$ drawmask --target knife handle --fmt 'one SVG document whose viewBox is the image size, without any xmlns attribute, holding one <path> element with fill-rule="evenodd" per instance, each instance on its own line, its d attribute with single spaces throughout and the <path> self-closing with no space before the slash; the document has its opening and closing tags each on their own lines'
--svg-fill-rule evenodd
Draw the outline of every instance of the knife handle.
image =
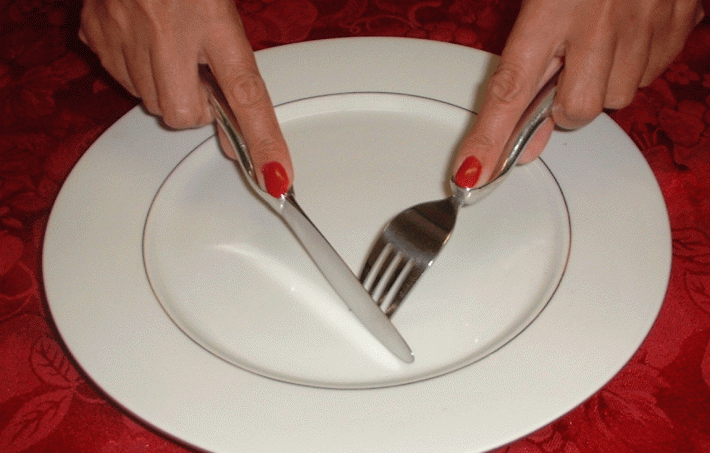
<svg viewBox="0 0 710 453">
<path fill-rule="evenodd" d="M 236 117 L 225 96 L 211 70 L 207 65 L 199 65 L 199 74 L 208 91 L 211 109 L 219 126 L 223 131 L 237 158 L 237 162 L 252 189 L 275 210 L 280 213 L 287 196 L 292 192 L 292 188 L 279 198 L 275 198 L 259 186 L 254 166 L 245 141 L 238 127 Z"/>
</svg>

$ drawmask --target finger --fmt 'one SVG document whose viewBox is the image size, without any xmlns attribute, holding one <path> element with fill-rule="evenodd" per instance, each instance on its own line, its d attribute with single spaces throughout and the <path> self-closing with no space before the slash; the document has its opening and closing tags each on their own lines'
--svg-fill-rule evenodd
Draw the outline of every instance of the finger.
<svg viewBox="0 0 710 453">
<path fill-rule="evenodd" d="M 121 72 L 125 72 L 125 77 L 123 74 L 117 75 L 112 72 L 112 75 L 135 96 L 139 98 L 148 112 L 156 116 L 162 115 L 158 102 L 149 61 L 151 60 L 146 56 L 138 57 L 132 56 L 130 51 L 125 48 L 120 52 L 124 62 Z"/>
<path fill-rule="evenodd" d="M 157 45 L 151 55 L 152 72 L 158 104 L 165 124 L 173 128 L 180 129 L 202 126 L 211 122 L 212 117 L 207 100 L 207 95 L 201 84 L 198 71 L 198 49 L 177 49 L 173 46 L 177 42 L 173 40 L 167 40 Z"/>
<path fill-rule="evenodd" d="M 611 109 L 622 109 L 631 103 L 645 73 L 649 62 L 651 39 L 650 34 L 642 33 L 628 33 L 620 39 L 609 75 L 607 90 L 604 102 L 604 108 Z"/>
<path fill-rule="evenodd" d="M 694 27 L 703 19 L 704 15 L 701 4 L 693 4 L 693 2 L 681 2 L 675 4 L 675 8 L 668 14 L 672 14 L 677 25 L 671 27 L 665 26 L 661 23 L 656 25 L 651 43 L 650 58 L 645 72 L 640 83 L 641 88 L 647 86 L 661 75 L 668 66 L 682 50 L 688 36 Z"/>
<path fill-rule="evenodd" d="M 133 82 L 134 78 L 129 73 L 128 63 L 124 54 L 121 49 L 114 50 L 104 50 L 99 57 L 102 65 L 110 75 L 134 97 L 141 98 L 141 94 L 139 89 Z"/>
<path fill-rule="evenodd" d="M 554 121 L 550 118 L 548 118 L 541 124 L 535 134 L 531 137 L 518 162 L 523 165 L 531 162 L 537 158 L 542 153 L 550 138 L 555 127 Z"/>
<path fill-rule="evenodd" d="M 82 18 L 82 23 L 78 33 L 80 40 L 98 56 L 102 65 L 110 75 L 132 95 L 137 97 L 137 90 L 133 85 L 126 69 L 126 64 L 122 50 L 114 45 L 114 41 L 105 39 L 104 31 L 99 27 L 94 26 L 95 20 L 85 20 Z M 86 10 L 82 10 L 82 16 L 83 16 Z"/>
<path fill-rule="evenodd" d="M 476 156 L 483 166 L 477 185 L 483 185 L 488 181 L 510 135 L 533 96 L 560 65 L 559 59 L 555 58 L 555 51 L 558 46 L 554 32 L 547 34 L 539 32 L 541 25 L 535 16 L 526 17 L 523 10 L 512 32 L 501 58 L 499 66 L 489 82 L 481 109 L 476 121 L 462 142 L 454 166 L 454 175 L 458 173 L 462 163 L 470 156 Z"/>
<path fill-rule="evenodd" d="M 119 62 L 109 65 L 104 64 L 104 67 L 108 70 L 112 77 L 132 95 L 137 98 L 141 98 L 139 91 L 132 81 L 127 68 L 127 63 L 122 52 L 116 52 L 115 59 Z"/>
<path fill-rule="evenodd" d="M 288 188 L 293 180 L 293 167 L 285 140 L 280 129 L 266 86 L 258 70 L 252 50 L 243 32 L 238 16 L 232 18 L 240 27 L 224 26 L 214 35 L 223 38 L 210 42 L 206 47 L 206 58 L 234 113 L 247 145 L 255 168 L 259 185 L 274 195 L 267 185 L 267 181 L 278 186 Z"/>
<path fill-rule="evenodd" d="M 546 80 L 546 74 L 551 71 L 546 70 L 542 77 L 534 77 L 532 89 L 524 88 L 525 94 L 521 92 L 509 98 L 500 94 L 506 92 L 498 85 L 500 81 L 493 78 L 501 74 L 495 74 L 491 79 L 481 110 L 474 124 L 462 142 L 454 167 L 458 169 L 463 161 L 470 156 L 476 156 L 481 163 L 482 169 L 478 185 L 482 185 L 489 180 L 511 134 L 533 96 Z M 549 63 L 549 69 L 556 69 L 559 63 L 556 59 Z M 522 73 L 516 73 L 512 72 L 503 76 L 523 78 Z M 528 83 L 529 79 L 525 82 L 519 81 L 509 81 L 510 85 Z"/>
<path fill-rule="evenodd" d="M 95 53 L 100 60 L 102 65 L 110 75 L 132 95 L 138 97 L 138 90 L 132 81 L 127 69 L 127 64 L 120 39 L 115 38 L 123 34 L 111 19 L 106 17 L 101 8 L 97 9 L 96 2 L 85 1 L 81 13 L 81 22 L 78 34 L 79 38 Z"/>
<path fill-rule="evenodd" d="M 607 28 L 600 25 L 603 21 L 591 23 L 571 35 L 565 48 L 565 68 L 559 79 L 553 115 L 556 124 L 565 129 L 575 129 L 587 124 L 602 112 L 606 98 L 607 86 L 614 59 L 616 44 L 616 38 Z"/>
<path fill-rule="evenodd" d="M 614 58 L 609 77 L 604 105 L 608 109 L 620 109 L 630 104 L 637 91 L 649 63 L 652 38 L 654 34 L 652 23 L 654 19 L 666 15 L 670 8 L 668 3 L 657 5 L 635 5 L 627 2 L 624 12 L 614 15 L 611 19 L 618 36 Z"/>
</svg>

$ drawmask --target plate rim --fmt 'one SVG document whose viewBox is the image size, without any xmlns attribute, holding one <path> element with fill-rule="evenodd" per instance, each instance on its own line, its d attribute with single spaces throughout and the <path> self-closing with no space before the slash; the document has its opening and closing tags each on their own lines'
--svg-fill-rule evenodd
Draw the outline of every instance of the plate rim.
<svg viewBox="0 0 710 453">
<path fill-rule="evenodd" d="M 649 331 L 661 307 L 670 272 L 670 231 L 665 205 L 650 168 L 634 145 L 605 114 L 583 130 L 564 135 L 569 140 L 597 127 L 611 131 L 618 146 L 627 150 L 635 170 L 631 178 L 656 192 L 644 194 L 657 212 L 651 238 L 658 242 L 652 253 L 662 258 L 650 287 L 644 289 L 644 303 L 637 311 L 632 340 L 627 340 L 622 352 L 614 351 L 613 366 L 602 353 L 613 341 L 601 335 L 624 336 L 618 320 L 595 320 L 608 323 L 603 332 L 592 332 L 575 323 L 578 319 L 565 310 L 573 301 L 548 306 L 509 346 L 481 361 L 482 365 L 435 379 L 387 389 L 339 390 L 301 387 L 260 377 L 233 367 L 194 344 L 167 318 L 149 326 L 136 316 L 147 309 L 137 300 L 128 300 L 128 307 L 102 300 L 87 301 L 80 284 L 66 288 L 67 276 L 74 272 L 86 282 L 110 287 L 111 272 L 93 269 L 84 261 L 96 261 L 59 245 L 66 232 L 85 224 L 69 215 L 77 186 L 102 182 L 110 191 L 122 187 L 119 181 L 101 181 L 97 174 L 111 172 L 114 163 L 100 160 L 117 143 L 156 149 L 177 146 L 169 156 L 147 155 L 147 168 L 172 168 L 170 160 L 185 155 L 214 133 L 211 127 L 170 133 L 159 128 L 138 106 L 125 115 L 94 143 L 74 168 L 59 193 L 48 222 L 42 262 L 48 304 L 61 337 L 84 372 L 113 400 L 142 420 L 173 437 L 199 448 L 217 451 L 384 451 L 485 451 L 502 445 L 540 428 L 580 404 L 610 380 L 633 355 Z M 350 69 L 355 91 L 376 85 L 379 90 L 422 95 L 476 111 L 481 82 L 489 75 L 497 59 L 489 53 L 453 44 L 407 38 L 339 38 L 288 45 L 257 52 L 257 59 L 275 105 L 331 87 L 311 82 L 308 62 L 318 67 L 332 84 L 331 66 Z M 525 340 L 539 337 L 541 329 L 555 329 L 554 316 L 560 315 L 579 331 L 556 330 L 568 344 L 549 342 L 546 346 L 569 348 L 553 362 Z M 564 191 L 570 182 L 555 172 L 560 160 L 599 166 L 603 164 L 582 153 L 546 153 L 546 161 Z M 90 321 L 122 314 L 124 322 L 129 311 L 137 318 L 134 325 L 117 325 L 111 335 Z M 432 65 L 420 69 L 421 77 L 404 80 L 392 74 L 393 68 L 416 68 L 423 55 L 431 56 Z M 470 77 L 464 85 L 429 85 L 425 82 L 458 74 Z M 364 410 L 377 410 L 376 419 L 394 420 L 389 427 L 364 418 Z M 585 371 L 595 374 L 573 381 L 559 371 Z M 267 398 L 250 398 L 240 389 L 258 387 Z M 79 189 L 80 201 L 101 202 L 100 194 L 83 194 Z M 92 232 L 94 242 L 108 244 L 106 232 Z M 124 369 L 117 370 L 114 363 L 129 350 L 132 361 L 120 361 Z M 575 363 L 573 355 L 584 351 L 587 363 Z M 572 223 L 572 248 L 580 237 Z M 153 349 L 146 351 L 141 340 L 152 339 Z M 555 297 L 568 290 L 564 277 Z M 118 250 L 109 250 L 119 259 L 130 259 Z M 141 379 L 133 379 L 137 370 L 149 370 Z M 505 397 L 489 389 L 512 391 Z M 528 407 L 530 411 L 514 410 L 519 403 Z M 238 431 L 228 420 L 240 420 Z M 133 225 L 120 230 L 133 235 Z M 136 296 L 131 288 L 124 289 L 128 297 Z M 88 304 L 95 312 L 81 314 Z M 511 372 L 502 374 L 490 373 L 497 369 Z M 590 269 L 583 261 L 579 272 Z M 597 341 L 597 345 L 585 345 L 585 340 Z M 250 417 L 243 417 L 246 403 Z M 197 377 L 192 370 L 204 369 Z M 375 69 L 376 77 L 364 69 Z M 293 427 L 292 420 L 303 420 Z M 478 417 L 483 410 L 488 417 Z"/>
</svg>

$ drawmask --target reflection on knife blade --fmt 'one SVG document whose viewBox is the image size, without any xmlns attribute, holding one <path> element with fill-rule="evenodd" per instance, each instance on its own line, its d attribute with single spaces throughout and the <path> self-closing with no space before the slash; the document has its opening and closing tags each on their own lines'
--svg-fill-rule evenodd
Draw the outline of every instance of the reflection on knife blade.
<svg viewBox="0 0 710 453">
<path fill-rule="evenodd" d="M 323 275 L 357 318 L 372 334 L 376 339 L 398 358 L 407 363 L 413 362 L 414 356 L 410 348 L 390 320 L 380 309 L 347 265 L 296 202 L 292 188 L 280 198 L 274 198 L 258 186 L 252 162 L 244 141 L 236 126 L 236 119 L 222 92 L 209 69 L 205 66 L 201 66 L 200 73 L 209 90 L 211 106 L 217 120 L 235 151 L 239 165 L 254 191 L 278 213 L 293 232 Z"/>
</svg>

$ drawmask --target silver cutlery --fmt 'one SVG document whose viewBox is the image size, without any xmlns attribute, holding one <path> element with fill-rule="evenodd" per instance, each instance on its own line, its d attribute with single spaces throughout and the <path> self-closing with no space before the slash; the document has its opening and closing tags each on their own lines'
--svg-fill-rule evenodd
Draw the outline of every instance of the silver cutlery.
<svg viewBox="0 0 710 453">
<path fill-rule="evenodd" d="M 357 318 L 372 334 L 381 343 L 398 358 L 407 363 L 411 363 L 414 359 L 412 351 L 388 317 L 383 313 L 346 264 L 297 203 L 292 186 L 281 198 L 275 198 L 258 186 L 252 161 L 245 143 L 238 128 L 234 114 L 209 68 L 201 65 L 200 74 L 208 89 L 210 103 L 217 121 L 237 156 L 237 162 L 254 192 L 260 196 L 283 220 L 295 235 L 323 275 Z"/>
<path fill-rule="evenodd" d="M 360 281 L 387 316 L 392 316 L 425 270 L 429 268 L 450 237 L 454 228 L 458 211 L 461 206 L 472 204 L 482 199 L 496 189 L 506 178 L 522 154 L 529 140 L 546 118 L 550 117 L 559 71 L 543 87 L 531 102 L 519 120 L 487 184 L 477 188 L 462 188 L 452 179 L 450 183 L 452 195 L 441 200 L 422 203 L 409 208 L 395 216 L 385 227 L 372 247 L 360 273 Z"/>
</svg>

